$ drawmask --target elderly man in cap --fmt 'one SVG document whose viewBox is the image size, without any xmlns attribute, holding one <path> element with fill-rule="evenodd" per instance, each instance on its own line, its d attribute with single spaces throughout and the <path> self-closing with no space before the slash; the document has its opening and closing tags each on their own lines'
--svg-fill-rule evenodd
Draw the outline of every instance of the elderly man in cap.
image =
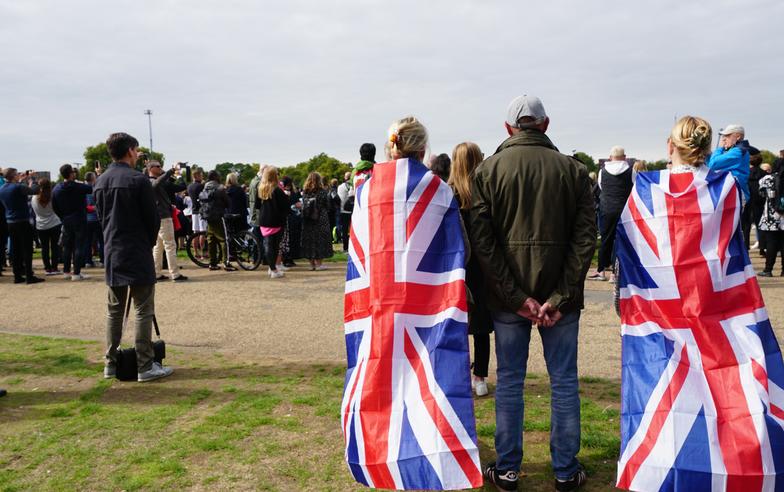
<svg viewBox="0 0 784 492">
<path fill-rule="evenodd" d="M 595 248 L 596 231 L 592 185 L 585 166 L 574 158 L 561 154 L 546 135 L 550 121 L 540 99 L 523 94 L 509 104 L 505 126 L 509 136 L 492 155 L 477 168 L 472 188 L 470 215 L 471 243 L 488 285 L 487 301 L 493 315 L 497 358 L 496 421 L 495 446 L 498 460 L 484 469 L 485 478 L 501 490 L 516 490 L 522 459 L 522 440 L 524 405 L 523 391 L 532 327 L 537 325 L 541 338 L 552 390 L 550 446 L 556 489 L 560 491 L 574 490 L 585 483 L 586 475 L 576 456 L 580 448 L 580 406 L 577 371 L 577 343 L 585 277 Z"/>
<path fill-rule="evenodd" d="M 745 130 L 743 126 L 735 124 L 731 124 L 720 131 L 720 135 L 719 146 L 710 157 L 707 164 L 710 169 L 716 171 L 729 171 L 735 178 L 743 194 L 743 204 L 747 203 L 750 199 L 749 180 L 750 166 L 749 142 L 745 138 Z"/>
</svg>

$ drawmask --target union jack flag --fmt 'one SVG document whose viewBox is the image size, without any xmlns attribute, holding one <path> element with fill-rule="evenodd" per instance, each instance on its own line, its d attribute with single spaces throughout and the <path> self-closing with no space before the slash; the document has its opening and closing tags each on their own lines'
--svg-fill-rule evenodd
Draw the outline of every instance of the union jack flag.
<svg viewBox="0 0 784 492">
<path fill-rule="evenodd" d="M 784 491 L 784 365 L 741 234 L 739 190 L 730 174 L 710 171 L 703 166 L 693 173 L 648 172 L 639 174 L 618 226 L 616 244 L 620 267 L 620 305 L 622 325 L 622 385 L 621 454 L 618 466 L 618 487 L 638 491 Z"/>
<path fill-rule="evenodd" d="M 388 489 L 460 489 L 482 485 L 470 383 L 463 241 L 458 209 L 450 188 L 416 160 L 403 159 L 375 165 L 372 176 L 357 189 L 352 219 L 345 297 L 345 329 L 348 365 L 341 411 L 347 463 L 355 479 L 366 486 Z"/>
</svg>

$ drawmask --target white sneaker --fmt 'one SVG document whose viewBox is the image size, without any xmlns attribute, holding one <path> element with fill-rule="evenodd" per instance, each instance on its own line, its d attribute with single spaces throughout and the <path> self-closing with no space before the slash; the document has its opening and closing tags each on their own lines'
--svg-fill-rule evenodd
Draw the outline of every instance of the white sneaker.
<svg viewBox="0 0 784 492">
<path fill-rule="evenodd" d="M 276 271 L 270 271 L 270 278 L 275 279 L 284 277 L 285 275 L 283 271 L 278 270 Z"/>
<path fill-rule="evenodd" d="M 275 266 L 278 271 L 284 271 L 282 272 L 288 271 L 291 269 L 281 264 L 279 264 Z"/>
<path fill-rule="evenodd" d="M 162 378 L 169 376 L 173 373 L 173 369 L 169 367 L 165 367 L 161 366 L 158 362 L 153 362 L 152 367 L 150 370 L 141 373 L 137 373 L 137 382 L 146 382 Z"/>
<path fill-rule="evenodd" d="M 489 391 L 488 386 L 486 380 L 482 379 L 482 380 L 477 381 L 476 380 L 474 389 L 477 396 L 484 396 L 488 395 Z"/>
<path fill-rule="evenodd" d="M 72 276 L 70 273 L 64 273 L 63 275 L 63 279 L 66 280 L 71 280 Z"/>
<path fill-rule="evenodd" d="M 315 267 L 314 270 L 319 271 L 329 270 L 327 266 L 322 264 Z"/>
<path fill-rule="evenodd" d="M 759 247 L 759 242 L 755 242 L 754 244 L 750 246 L 750 249 L 753 250 L 757 250 Z"/>
<path fill-rule="evenodd" d="M 70 280 L 73 281 L 78 281 L 85 280 L 89 278 L 88 276 L 80 273 L 81 274 L 75 274 L 70 277 Z"/>
</svg>

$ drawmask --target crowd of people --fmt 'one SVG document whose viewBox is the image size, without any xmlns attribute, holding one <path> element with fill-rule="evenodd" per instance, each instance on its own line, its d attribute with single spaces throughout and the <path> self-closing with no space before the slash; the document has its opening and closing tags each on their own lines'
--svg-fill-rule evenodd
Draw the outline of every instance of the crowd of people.
<svg viewBox="0 0 784 492">
<path fill-rule="evenodd" d="M 532 328 L 539 329 L 552 390 L 551 453 L 557 490 L 573 490 L 585 484 L 586 474 L 576 457 L 580 447 L 580 404 L 577 373 L 577 345 L 585 279 L 607 280 L 605 272 L 613 267 L 615 230 L 637 173 L 645 169 L 627 160 L 625 150 L 617 145 L 593 181 L 583 163 L 559 152 L 547 135 L 550 121 L 539 98 L 523 95 L 510 102 L 504 124 L 508 138 L 487 158 L 474 142 L 459 143 L 449 155 L 439 154 L 426 161 L 432 172 L 452 187 L 471 249 L 465 268 L 470 300 L 469 331 L 474 338 L 472 386 L 477 395 L 486 396 L 491 334 L 494 330 L 497 365 L 495 448 L 498 458 L 484 469 L 485 478 L 502 490 L 516 490 L 522 458 L 523 389 Z M 179 230 L 205 231 L 211 270 L 232 270 L 224 243 L 227 217 L 262 241 L 269 278 L 277 279 L 300 258 L 307 258 L 311 270 L 325 270 L 324 259 L 332 256 L 334 240 L 349 250 L 351 219 L 358 187 L 373 175 L 376 149 L 371 143 L 361 145 L 360 160 L 339 184 L 311 171 L 300 190 L 289 177 L 281 177 L 275 166 L 262 166 L 245 191 L 233 173 L 224 180 L 216 170 L 205 172 L 178 164 L 164 172 L 160 162 L 148 161 L 144 175 L 133 168 L 139 157 L 137 139 L 125 133 L 115 133 L 106 142 L 114 161 L 104 173 L 100 167 L 81 184 L 70 164 L 60 167 L 62 182 L 54 186 L 45 178 L 37 182 L 12 168 L 4 169 L 0 197 L 4 220 L 2 234 L 8 233 L 15 283 L 40 283 L 31 266 L 35 230 L 47 276 L 61 273 L 72 280 L 84 280 L 83 266 L 103 262 L 109 289 L 105 378 L 115 377 L 124 310 L 132 298 L 135 312 L 138 382 L 167 377 L 173 370 L 154 361 L 151 340 L 155 282 L 170 279 L 175 282 L 188 280 L 178 269 L 176 253 Z M 731 124 L 721 132 L 720 146 L 710 153 L 710 127 L 703 133 L 688 116 L 677 123 L 671 135 L 689 134 L 687 139 L 671 137 L 668 146 L 673 172 L 691 172 L 704 166 L 733 173 L 744 198 L 743 224 L 748 246 L 751 224 L 757 228 L 756 248 L 768 256 L 762 276 L 770 276 L 778 253 L 784 254 L 784 215 L 782 193 L 784 150 L 771 169 L 761 165 L 759 151 L 748 145 L 743 127 Z M 415 117 L 398 121 L 387 147 L 395 150 L 391 157 L 425 160 L 428 133 Z M 601 239 L 598 269 L 587 276 L 598 233 Z M 163 274 L 165 256 L 168 275 Z"/>
</svg>

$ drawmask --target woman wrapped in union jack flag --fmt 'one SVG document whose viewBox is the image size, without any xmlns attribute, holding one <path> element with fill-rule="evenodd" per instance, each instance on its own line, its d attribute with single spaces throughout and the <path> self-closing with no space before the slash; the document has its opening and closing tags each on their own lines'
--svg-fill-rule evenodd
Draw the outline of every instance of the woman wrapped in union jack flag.
<svg viewBox="0 0 784 492">
<path fill-rule="evenodd" d="M 622 382 L 621 451 L 617 487 L 637 491 L 675 491 L 682 490 L 743 491 L 784 490 L 784 364 L 744 242 L 740 223 L 741 190 L 730 172 L 710 170 L 705 164 L 710 148 L 712 133 L 709 123 L 699 117 L 687 116 L 676 122 L 666 145 L 673 164 L 671 170 L 640 173 L 623 212 L 617 232 L 616 247 L 620 266 L 619 287 L 622 330 Z"/>
</svg>

